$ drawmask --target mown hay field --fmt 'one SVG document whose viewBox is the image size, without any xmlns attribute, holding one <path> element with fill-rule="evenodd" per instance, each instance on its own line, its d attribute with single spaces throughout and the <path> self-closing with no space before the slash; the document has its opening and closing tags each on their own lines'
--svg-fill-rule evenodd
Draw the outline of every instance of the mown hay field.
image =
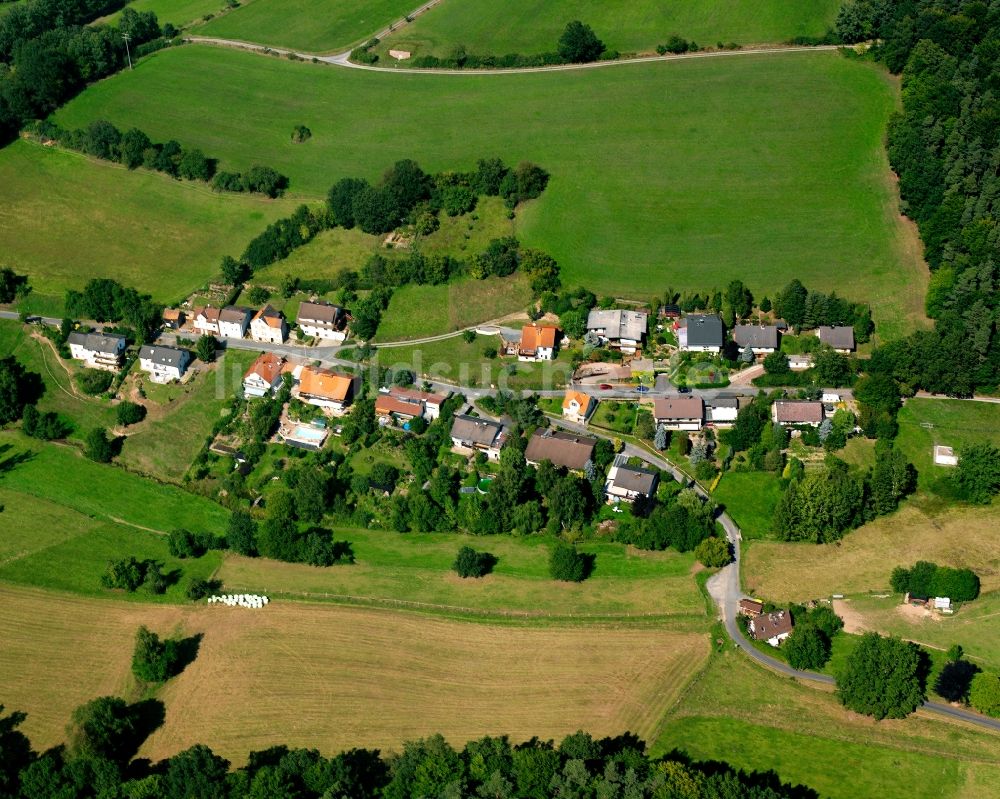
<svg viewBox="0 0 1000 799">
<path fill-rule="evenodd" d="M 137 68 L 92 86 L 56 114 L 61 124 L 77 126 L 98 118 L 141 127 L 157 139 L 172 137 L 220 158 L 226 170 L 264 162 L 291 176 L 292 191 L 319 198 L 343 175 L 377 177 L 398 158 L 414 158 L 428 171 L 472 169 L 477 158 L 499 156 L 512 164 L 531 159 L 551 172 L 551 183 L 539 201 L 522 209 L 517 232 L 524 243 L 550 252 L 563 267 L 563 284 L 645 300 L 666 288 L 711 290 L 740 277 L 758 294 L 772 293 L 795 277 L 807 285 L 872 303 L 882 336 L 892 336 L 922 323 L 926 268 L 909 248 L 911 235 L 900 220 L 883 144 L 887 118 L 898 102 L 894 84 L 877 69 L 830 52 L 751 55 L 562 72 L 502 76 L 381 74 L 296 62 L 198 44 L 161 51 Z M 291 130 L 300 123 L 310 127 L 313 137 L 303 144 L 291 143 Z"/>
<path fill-rule="evenodd" d="M 165 634 L 202 635 L 197 660 L 156 694 L 166 707 L 166 723 L 145 744 L 139 756 L 163 758 L 201 741 L 239 764 L 250 750 L 281 743 L 319 749 L 328 754 L 355 746 L 399 748 L 404 740 L 440 732 L 457 744 L 485 734 L 510 734 L 516 741 L 534 736 L 557 738 L 581 728 L 603 736 L 629 730 L 648 738 L 708 655 L 707 636 L 666 630 L 589 627 L 506 627 L 441 620 L 420 615 L 276 601 L 263 610 L 201 606 L 162 608 L 88 599 L 4 586 L 0 590 L 5 612 L 0 620 L 0 683 L 8 709 L 22 709 L 29 714 L 25 729 L 38 747 L 58 743 L 73 707 L 94 696 L 130 690 L 131 637 L 140 623 Z"/>
<path fill-rule="evenodd" d="M 486 0 L 446 0 L 385 39 L 377 49 L 381 56 L 391 48 L 411 51 L 414 56 L 431 55 L 448 58 L 460 46 L 477 55 L 517 53 L 532 54 L 557 51 L 557 43 L 568 21 L 580 20 L 590 25 L 609 49 L 625 52 L 649 52 L 675 34 L 704 46 L 733 42 L 743 45 L 783 42 L 798 36 L 820 37 L 833 25 L 841 0 L 815 0 L 806 3 L 795 0 L 699 0 L 695 2 L 667 3 L 650 0 L 508 0 L 502 4 Z M 393 59 L 382 56 L 391 65 Z"/>
</svg>

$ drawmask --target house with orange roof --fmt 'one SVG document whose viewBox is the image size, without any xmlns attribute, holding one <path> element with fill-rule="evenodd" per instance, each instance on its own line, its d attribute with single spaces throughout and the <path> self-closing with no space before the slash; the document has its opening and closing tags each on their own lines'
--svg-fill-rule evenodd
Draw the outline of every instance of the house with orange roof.
<svg viewBox="0 0 1000 799">
<path fill-rule="evenodd" d="M 588 394 L 570 389 L 566 391 L 562 405 L 562 414 L 567 420 L 582 424 L 585 424 L 588 418 L 596 408 L 597 401 Z"/>
<path fill-rule="evenodd" d="M 299 399 L 303 402 L 336 412 L 342 412 L 350 403 L 353 397 L 355 378 L 349 375 L 311 366 L 303 366 L 299 376 L 299 384 L 295 392 Z"/>
<path fill-rule="evenodd" d="M 284 315 L 275 309 L 268 303 L 255 314 L 250 324 L 250 332 L 252 340 L 277 344 L 281 344 L 286 340 L 288 333 L 288 327 Z"/>
<path fill-rule="evenodd" d="M 243 385 L 244 395 L 248 397 L 263 397 L 275 391 L 281 385 L 284 362 L 282 357 L 273 353 L 262 353 L 248 369 L 243 378 Z"/>
<path fill-rule="evenodd" d="M 531 324 L 522 327 L 520 343 L 518 349 L 518 360 L 525 361 L 553 360 L 560 331 L 555 326 Z"/>
</svg>

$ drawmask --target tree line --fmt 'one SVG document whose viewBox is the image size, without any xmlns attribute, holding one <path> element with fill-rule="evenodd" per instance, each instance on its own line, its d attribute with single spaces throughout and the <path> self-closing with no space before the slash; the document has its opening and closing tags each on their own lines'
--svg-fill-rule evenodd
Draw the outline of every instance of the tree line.
<svg viewBox="0 0 1000 799">
<path fill-rule="evenodd" d="M 872 355 L 871 369 L 894 379 L 908 395 L 920 389 L 962 397 L 1000 383 L 1000 341 L 997 334 L 997 313 L 1000 308 L 1000 259 L 996 258 L 1000 188 L 995 162 L 1000 139 L 1000 116 L 995 99 L 995 74 L 1000 65 L 1000 16 L 991 4 L 944 0 L 857 0 L 841 9 L 838 26 L 847 41 L 880 38 L 872 53 L 894 73 L 902 73 L 902 110 L 891 117 L 888 134 L 888 157 L 899 178 L 902 211 L 917 223 L 932 275 L 926 299 L 927 314 L 936 320 L 935 326 L 879 348 Z"/>
<path fill-rule="evenodd" d="M 49 119 L 27 125 L 27 130 L 33 137 L 45 141 L 52 140 L 67 148 L 104 160 L 120 163 L 131 170 L 141 167 L 188 180 L 210 182 L 213 189 L 221 191 L 260 193 L 272 198 L 281 196 L 288 185 L 288 178 L 269 166 L 254 165 L 244 172 L 217 171 L 217 159 L 206 156 L 199 148 L 184 149 L 175 139 L 164 143 L 154 143 L 146 133 L 136 127 L 122 131 L 107 120 L 94 120 L 84 128 L 66 130 Z"/>
<path fill-rule="evenodd" d="M 28 717 L 23 712 L 0 713 L 0 794 L 21 799 L 135 799 L 140 796 L 167 799 L 321 799 L 338 796 L 356 799 L 411 799 L 415 797 L 489 797 L 493 799 L 545 799 L 549 797 L 597 797 L 613 799 L 818 799 L 818 793 L 804 786 L 783 784 L 775 772 L 745 772 L 722 762 L 697 763 L 678 750 L 659 758 L 648 755 L 644 741 L 629 733 L 598 739 L 580 730 L 557 741 L 534 738 L 516 745 L 506 737 L 482 737 L 455 749 L 440 735 L 405 742 L 398 752 L 385 754 L 376 749 L 353 748 L 327 758 L 315 749 L 290 749 L 282 744 L 249 753 L 246 764 L 238 768 L 200 743 L 161 761 L 131 760 L 145 738 L 164 721 L 164 707 L 157 699 L 133 704 L 109 695 L 90 701 L 72 712 L 68 744 L 39 753 L 19 728 Z"/>
<path fill-rule="evenodd" d="M 91 21 L 124 5 L 117 0 L 25 0 L 8 11 L 0 20 L 0 90 L 0 143 L 5 143 L 14 137 L 26 121 L 44 118 L 87 85 L 122 69 L 128 63 L 122 35 L 129 35 L 135 58 L 166 44 L 177 31 L 170 25 L 161 29 L 154 12 L 139 12 L 127 7 L 122 10 L 116 25 L 88 25 Z"/>
</svg>

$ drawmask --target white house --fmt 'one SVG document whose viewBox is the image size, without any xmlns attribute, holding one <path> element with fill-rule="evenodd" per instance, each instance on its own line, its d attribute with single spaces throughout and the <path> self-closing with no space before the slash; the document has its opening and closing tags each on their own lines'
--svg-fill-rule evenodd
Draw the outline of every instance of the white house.
<svg viewBox="0 0 1000 799">
<path fill-rule="evenodd" d="M 304 335 L 338 343 L 342 342 L 347 338 L 346 325 L 346 314 L 341 307 L 324 302 L 304 302 L 300 304 L 297 317 L 297 325 L 302 331 Z"/>
<path fill-rule="evenodd" d="M 195 309 L 193 320 L 193 325 L 196 332 L 203 335 L 219 335 L 219 321 L 220 309 L 209 306 Z"/>
<path fill-rule="evenodd" d="M 748 345 L 755 356 L 767 355 L 776 351 L 778 347 L 778 328 L 773 325 L 736 325 L 733 329 L 733 340 L 742 352 Z"/>
<path fill-rule="evenodd" d="M 297 389 L 297 396 L 303 402 L 339 413 L 344 411 L 351 401 L 355 390 L 355 380 L 352 376 L 306 365 L 299 374 L 299 385 Z"/>
<path fill-rule="evenodd" d="M 622 310 L 602 310 L 596 309 L 589 312 L 587 322 L 587 332 L 596 335 L 602 343 L 628 354 L 634 354 L 640 346 L 647 329 L 647 316 L 645 312 Z"/>
<path fill-rule="evenodd" d="M 187 350 L 173 347 L 144 345 L 140 350 L 139 355 L 140 369 L 149 373 L 152 380 L 158 383 L 165 383 L 182 378 L 191 360 L 191 353 Z"/>
<path fill-rule="evenodd" d="M 678 330 L 678 339 L 679 349 L 686 351 L 720 353 L 725 343 L 724 338 L 724 328 L 721 318 L 716 315 L 687 315 L 686 326 Z"/>
<path fill-rule="evenodd" d="M 623 456 L 617 456 L 614 464 L 609 471 L 605 487 L 608 502 L 622 501 L 631 502 L 640 497 L 648 498 L 655 493 L 659 478 L 657 473 L 649 470 L 627 466 L 625 462 L 627 459 Z"/>
<path fill-rule="evenodd" d="M 596 407 L 597 401 L 589 395 L 575 390 L 567 390 L 562 403 L 562 414 L 565 419 L 581 424 L 584 424 Z"/>
<path fill-rule="evenodd" d="M 111 371 L 116 371 L 121 367 L 126 347 L 126 341 L 124 337 L 97 333 L 89 333 L 71 332 L 68 337 L 67 342 L 73 359 L 80 360 L 89 368 Z"/>
<path fill-rule="evenodd" d="M 655 398 L 653 416 L 657 425 L 663 425 L 667 430 L 686 431 L 696 431 L 701 429 L 704 417 L 704 404 L 702 398 L 698 397 Z"/>
<path fill-rule="evenodd" d="M 822 394 L 820 401 L 825 404 L 835 404 L 841 402 L 841 397 L 838 393 L 826 392 Z"/>
<path fill-rule="evenodd" d="M 739 407 L 739 400 L 736 398 L 716 398 L 708 401 L 706 410 L 707 422 L 717 427 L 730 427 L 734 425 L 738 415 Z"/>
<path fill-rule="evenodd" d="M 499 459 L 501 449 L 508 437 L 507 431 L 500 422 L 458 414 L 454 418 L 450 434 L 452 441 L 452 449 L 462 454 L 468 454 L 478 450 L 484 452 L 489 459 L 495 461 Z"/>
<path fill-rule="evenodd" d="M 250 332 L 252 340 L 277 344 L 281 344 L 287 339 L 288 329 L 284 316 L 281 312 L 273 309 L 270 305 L 266 305 L 254 315 L 250 325 Z"/>
<path fill-rule="evenodd" d="M 808 355 L 800 354 L 798 355 L 790 355 L 788 358 L 788 362 L 789 368 L 793 371 L 803 371 L 812 367 L 812 358 Z"/>
<path fill-rule="evenodd" d="M 751 619 L 748 626 L 750 632 L 754 639 L 759 641 L 763 640 L 773 647 L 777 647 L 792 633 L 793 625 L 791 614 L 787 611 L 782 610 L 771 613 L 767 613 Z"/>
<path fill-rule="evenodd" d="M 376 413 L 381 415 L 380 410 L 400 416 L 422 416 L 430 421 L 437 419 L 440 415 L 441 409 L 445 401 L 450 397 L 450 393 L 437 393 L 427 392 L 407 387 L 393 386 L 387 389 L 380 390 L 380 396 L 376 403 Z M 409 411 L 419 408 L 419 412 L 410 415 Z M 397 402 L 390 402 L 382 397 L 391 398 Z M 383 401 L 380 408 L 378 400 Z"/>
<path fill-rule="evenodd" d="M 243 385 L 244 395 L 250 397 L 263 397 L 273 392 L 281 385 L 282 369 L 284 362 L 284 358 L 272 353 L 262 353 L 248 369 L 243 378 Z"/>
<path fill-rule="evenodd" d="M 227 338 L 245 338 L 252 314 L 249 309 L 233 306 L 228 306 L 219 312 L 218 323 L 220 336 Z"/>
<path fill-rule="evenodd" d="M 553 360 L 559 332 L 557 327 L 549 325 L 526 325 L 522 327 L 520 343 L 518 349 L 518 359 L 523 361 Z"/>
</svg>

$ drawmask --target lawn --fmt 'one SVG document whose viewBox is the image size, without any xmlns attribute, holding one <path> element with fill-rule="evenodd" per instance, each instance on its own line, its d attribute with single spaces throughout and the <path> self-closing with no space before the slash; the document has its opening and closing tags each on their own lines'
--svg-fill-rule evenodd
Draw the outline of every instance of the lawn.
<svg viewBox="0 0 1000 799">
<path fill-rule="evenodd" d="M 256 352 L 233 350 L 222 357 L 217 364 L 207 367 L 198 363 L 198 373 L 185 384 L 165 386 L 146 383 L 148 416 L 143 422 L 129 429 L 119 461 L 130 469 L 169 482 L 180 482 L 220 416 L 227 408 L 246 368 L 257 356 Z"/>
<path fill-rule="evenodd" d="M 513 165 L 528 158 L 551 172 L 551 183 L 542 197 L 519 212 L 518 236 L 527 245 L 549 251 L 563 267 L 563 284 L 642 299 L 670 284 L 679 290 L 720 288 L 738 276 L 759 294 L 772 293 L 795 277 L 816 290 L 836 291 L 872 303 L 882 336 L 891 337 L 920 324 L 927 268 L 909 256 L 883 147 L 886 122 L 898 100 L 894 84 L 876 68 L 832 53 L 774 54 L 657 63 L 572 72 L 492 76 L 388 75 L 299 63 L 205 45 L 162 50 L 136 68 L 90 87 L 56 115 L 63 124 L 81 125 L 97 117 L 140 126 L 157 139 L 173 138 L 223 159 L 226 168 L 244 168 L 261 161 L 290 175 L 293 190 L 319 197 L 342 175 L 361 175 L 373 180 L 397 158 L 415 158 L 429 171 L 471 169 L 479 157 L 500 156 Z M 314 134 L 306 144 L 292 144 L 289 133 L 296 124 L 306 124 Z"/>
<path fill-rule="evenodd" d="M 744 539 L 755 539 L 771 537 L 773 530 L 773 513 L 782 491 L 779 478 L 772 473 L 760 472 L 726 472 L 712 494 L 712 499 L 723 507 L 739 526 Z"/>
<path fill-rule="evenodd" d="M 401 19 L 414 8 L 414 0 L 251 0 L 238 9 L 215 19 L 196 31 L 201 35 L 233 39 L 320 53 L 346 49 L 352 45 L 364 41 L 390 24 Z"/>
<path fill-rule="evenodd" d="M 625 52 L 650 52 L 674 33 L 708 47 L 720 42 L 746 44 L 782 42 L 798 36 L 822 36 L 834 24 L 840 0 L 815 0 L 805 3 L 794 0 L 706 0 L 695 2 L 664 3 L 651 0 L 510 0 L 501 4 L 487 0 L 445 0 L 383 41 L 379 54 L 391 48 L 409 50 L 416 56 L 430 54 L 448 58 L 457 46 L 464 46 L 469 53 L 500 55 L 515 52 L 530 54 L 556 51 L 558 41 L 568 21 L 579 19 L 590 25 L 609 49 Z"/>
<path fill-rule="evenodd" d="M 660 735 L 653 745 L 653 754 L 678 748 L 699 760 L 719 759 L 745 769 L 776 772 L 782 781 L 807 785 L 830 799 L 879 796 L 885 799 L 928 799 L 1000 796 L 999 736 L 920 714 L 904 720 L 875 722 L 844 710 L 829 692 L 798 684 L 753 664 L 729 647 L 721 654 L 713 655 L 708 667 L 666 718 Z"/>
<path fill-rule="evenodd" d="M 952 446 L 959 455 L 964 446 L 987 441 L 1000 447 L 1000 405 L 990 403 L 942 399 L 910 398 L 898 414 L 900 431 L 895 444 L 917 468 L 919 489 L 931 490 L 937 481 L 948 477 L 954 470 L 950 467 L 940 466 L 933 464 L 933 446 L 938 445 Z"/>
<path fill-rule="evenodd" d="M 152 11 L 156 14 L 160 24 L 171 23 L 179 28 L 187 27 L 192 23 L 199 23 L 207 15 L 218 14 L 226 9 L 226 0 L 133 0 L 127 6 L 138 12 Z M 116 24 L 120 16 L 120 11 L 96 21 L 99 23 Z"/>
<path fill-rule="evenodd" d="M 397 341 L 447 333 L 525 310 L 531 299 L 531 290 L 525 277 L 516 275 L 508 278 L 464 279 L 441 285 L 407 285 L 396 289 L 379 326 L 375 341 Z M 520 323 L 512 323 L 512 327 L 520 327 Z M 494 343 L 499 340 L 495 337 L 491 337 Z M 394 350 L 387 355 L 394 356 Z"/>
<path fill-rule="evenodd" d="M 553 361 L 520 362 L 513 358 L 485 357 L 486 350 L 496 351 L 500 343 L 499 337 L 477 335 L 471 343 L 459 336 L 422 344 L 386 348 L 377 354 L 379 364 L 383 367 L 412 369 L 419 379 L 437 379 L 467 387 L 495 387 L 512 390 L 558 389 L 564 387 L 573 371 L 568 350 L 561 350 Z"/>
<path fill-rule="evenodd" d="M 599 402 L 589 421 L 594 427 L 600 427 L 613 432 L 631 435 L 634 431 L 638 408 L 637 404 L 618 400 L 604 400 Z"/>
<path fill-rule="evenodd" d="M 210 500 L 194 496 L 175 487 L 159 484 L 130 473 L 117 466 L 98 464 L 86 459 L 74 447 L 39 442 L 12 431 L 0 432 L 0 488 L 45 500 L 69 508 L 94 519 L 164 532 L 180 527 L 222 533 L 228 520 L 228 511 Z"/>
<path fill-rule="evenodd" d="M 352 529 L 337 531 L 336 537 L 351 541 L 358 562 L 353 565 L 319 569 L 301 565 L 227 555 L 219 574 L 229 588 L 320 598 L 325 594 L 384 604 L 397 602 L 434 605 L 439 612 L 465 609 L 469 613 L 495 613 L 534 616 L 622 616 L 630 614 L 659 614 L 689 618 L 695 626 L 703 625 L 704 605 L 693 578 L 694 559 L 690 554 L 641 552 L 608 542 L 584 543 L 580 549 L 597 555 L 594 574 L 582 584 L 557 583 L 549 578 L 547 563 L 551 539 L 541 535 L 523 539 L 505 536 L 485 540 L 456 534 L 432 533 L 402 534 L 386 531 Z M 458 549 L 464 545 L 491 552 L 499 559 L 493 574 L 480 580 L 461 580 L 450 570 Z"/>
<path fill-rule="evenodd" d="M 952 509 L 940 515 L 928 516 L 909 501 L 897 514 L 881 518 L 850 533 L 837 543 L 819 545 L 804 543 L 756 541 L 745 548 L 742 559 L 743 583 L 747 589 L 775 601 L 800 601 L 829 596 L 834 593 L 855 594 L 871 591 L 888 591 L 890 571 L 897 565 L 911 565 L 921 558 L 954 567 L 968 567 L 980 574 L 984 591 L 1000 590 L 1000 540 L 996 533 L 1000 526 L 1000 508 Z"/>
<path fill-rule="evenodd" d="M 72 424 L 71 439 L 81 439 L 94 427 L 110 428 L 115 425 L 116 415 L 114 408 L 108 400 L 91 397 L 75 392 L 71 375 L 79 371 L 76 362 L 62 361 L 48 341 L 31 335 L 36 329 L 20 325 L 17 321 L 0 321 L 0 353 L 13 355 L 29 371 L 41 375 L 45 385 L 45 391 L 38 404 L 39 410 L 46 412 L 53 411 Z"/>
<path fill-rule="evenodd" d="M 240 255 L 248 241 L 270 221 L 291 211 L 290 202 L 215 193 L 204 187 L 142 170 L 131 172 L 117 165 L 94 161 L 79 154 L 51 149 L 19 140 L 0 150 L 0 183 L 4 188 L 4 201 L 0 209 L 0 250 L 5 264 L 29 276 L 33 290 L 26 307 L 36 312 L 60 314 L 66 289 L 80 289 L 90 277 L 114 278 L 166 302 L 178 301 L 216 274 L 220 258 L 226 254 Z M 122 123 L 126 128 L 135 122 L 125 117 Z"/>
</svg>

